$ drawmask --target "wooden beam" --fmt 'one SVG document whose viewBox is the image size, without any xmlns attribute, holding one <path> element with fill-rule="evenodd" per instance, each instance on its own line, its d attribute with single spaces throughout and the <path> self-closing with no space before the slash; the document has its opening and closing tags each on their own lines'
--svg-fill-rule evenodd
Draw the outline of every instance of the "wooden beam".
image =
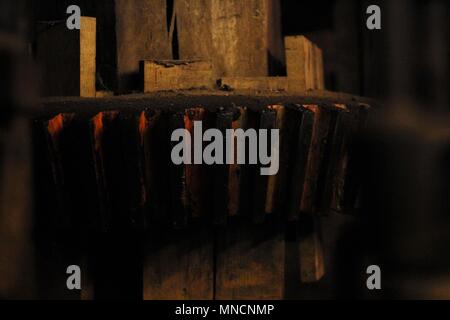
<svg viewBox="0 0 450 320">
<path fill-rule="evenodd" d="M 224 164 L 217 164 L 213 166 L 211 172 L 214 176 L 213 181 L 213 221 L 215 225 L 225 225 L 228 219 L 230 198 L 229 195 L 231 190 L 229 186 L 230 172 L 230 166 L 232 165 L 227 164 L 227 159 L 225 158 Z M 233 124 L 234 112 L 236 110 L 230 109 L 219 109 L 216 115 L 215 126 L 226 138 L 226 131 L 232 128 Z M 227 156 L 227 148 L 231 148 L 231 142 L 226 140 L 222 147 L 223 155 Z"/>
<path fill-rule="evenodd" d="M 41 67 L 43 72 L 43 78 L 41 82 L 44 96 L 71 96 L 92 97 L 96 97 L 96 19 L 88 17 L 81 17 L 81 30 L 68 30 L 64 21 L 56 24 L 48 23 L 41 24 L 43 31 L 38 34 L 37 41 L 37 60 Z"/>
<path fill-rule="evenodd" d="M 323 246 L 321 237 L 320 218 L 312 214 L 310 215 L 305 215 L 300 221 L 299 247 L 300 265 L 300 280 L 305 283 L 310 283 L 318 281 L 323 277 L 325 272 Z"/>
<path fill-rule="evenodd" d="M 287 75 L 290 80 L 294 80 L 290 84 L 292 90 L 303 91 L 313 89 L 324 90 L 324 82 L 323 59 L 322 51 L 313 43 L 304 36 L 289 36 L 285 38 L 285 44 L 287 64 Z"/>
<path fill-rule="evenodd" d="M 213 84 L 212 71 L 212 66 L 210 62 L 196 60 L 190 61 L 173 60 L 159 61 L 154 60 L 150 61 L 144 61 L 144 92 L 150 92 L 172 90 L 182 90 L 198 88 L 212 88 Z"/>
<path fill-rule="evenodd" d="M 228 212 L 229 216 L 236 216 L 241 208 L 241 197 L 244 181 L 242 173 L 243 167 L 244 166 L 237 163 L 237 139 L 236 137 L 234 143 L 235 147 L 234 151 L 235 153 L 235 157 L 233 163 L 229 165 L 228 188 Z M 236 130 L 241 129 L 246 130 L 248 125 L 247 120 L 247 107 L 239 107 L 238 109 L 239 115 L 232 121 L 232 129 Z"/>
<path fill-rule="evenodd" d="M 213 270 L 213 241 L 211 229 L 204 227 L 194 228 L 183 231 L 168 231 L 166 230 L 162 232 L 152 231 L 152 236 L 145 240 L 144 266 L 143 268 L 144 276 L 143 278 L 144 300 L 213 300 L 213 294 L 214 279 Z"/>
<path fill-rule="evenodd" d="M 168 35 L 166 0 L 142 0 L 138 1 L 116 0 L 97 0 L 95 4 L 98 18 L 98 65 L 100 77 L 106 88 L 99 88 L 110 90 L 119 93 L 126 93 L 143 88 L 140 75 L 140 61 L 150 59 L 172 59 L 172 50 Z"/>
</svg>

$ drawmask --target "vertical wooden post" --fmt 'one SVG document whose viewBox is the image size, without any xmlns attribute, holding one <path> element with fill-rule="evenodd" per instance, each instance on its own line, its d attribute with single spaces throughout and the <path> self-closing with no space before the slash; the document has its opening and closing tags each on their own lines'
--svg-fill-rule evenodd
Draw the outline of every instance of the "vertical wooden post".
<svg viewBox="0 0 450 320">
<path fill-rule="evenodd" d="M 191 226 L 189 230 L 180 231 L 166 230 L 162 232 L 154 229 L 149 233 L 152 235 L 145 240 L 145 247 L 143 285 L 144 292 L 143 295 L 144 300 L 209 300 L 213 299 L 213 286 L 214 282 L 213 265 L 213 246 L 212 231 L 205 226 L 193 227 Z"/>
<path fill-rule="evenodd" d="M 287 74 L 290 81 L 290 88 L 298 90 L 324 89 L 324 82 L 323 59 L 322 51 L 313 43 L 303 36 L 289 36 L 285 38 L 287 66 Z"/>
<path fill-rule="evenodd" d="M 139 61 L 150 59 L 172 59 L 172 51 L 169 41 L 166 17 L 166 0 L 139 0 L 135 1 L 123 0 L 99 0 L 95 2 L 98 15 L 98 62 L 101 79 L 106 87 L 119 93 L 125 93 L 142 88 L 139 72 Z"/>
<path fill-rule="evenodd" d="M 207 59 L 212 61 L 216 78 L 227 76 L 269 76 L 272 65 L 282 65 L 284 59 L 279 16 L 280 12 L 277 1 L 269 0 L 227 1 L 217 0 L 176 0 L 176 18 L 180 59 Z"/>
<path fill-rule="evenodd" d="M 81 17 L 81 30 L 69 30 L 64 22 L 59 22 L 55 24 L 47 23 L 41 25 L 42 29 L 37 38 L 37 59 L 41 66 L 43 72 L 42 87 L 44 96 L 70 96 L 95 97 L 96 89 L 96 19 L 88 17 Z"/>
<path fill-rule="evenodd" d="M 321 236 L 320 221 L 319 217 L 312 215 L 303 216 L 299 223 L 300 227 L 299 241 L 300 273 L 301 282 L 308 283 L 319 281 L 323 277 L 325 272 L 324 265 L 324 259 L 323 246 Z"/>
</svg>

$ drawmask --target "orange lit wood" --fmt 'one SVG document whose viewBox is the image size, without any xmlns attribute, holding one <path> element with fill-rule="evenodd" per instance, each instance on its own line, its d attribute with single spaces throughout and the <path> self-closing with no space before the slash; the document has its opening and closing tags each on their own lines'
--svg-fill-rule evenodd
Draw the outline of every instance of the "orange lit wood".
<svg viewBox="0 0 450 320">
<path fill-rule="evenodd" d="M 316 105 L 305 105 L 304 107 L 314 113 L 314 121 L 313 134 L 310 154 L 309 155 L 307 171 L 305 178 L 304 190 L 300 207 L 300 211 L 305 212 L 310 212 L 314 210 L 317 185 L 317 181 L 319 174 L 320 164 L 321 166 L 324 148 L 329 134 L 330 126 L 330 114 L 318 106 Z"/>
</svg>

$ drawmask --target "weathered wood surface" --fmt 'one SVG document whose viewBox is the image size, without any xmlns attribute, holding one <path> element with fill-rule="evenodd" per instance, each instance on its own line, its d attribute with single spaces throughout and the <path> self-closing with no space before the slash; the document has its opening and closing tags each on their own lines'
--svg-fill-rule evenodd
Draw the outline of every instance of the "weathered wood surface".
<svg viewBox="0 0 450 320">
<path fill-rule="evenodd" d="M 81 17 L 81 30 L 71 30 L 67 29 L 65 22 L 51 23 L 44 23 L 40 25 L 42 29 L 37 38 L 37 45 L 36 52 L 37 60 L 41 67 L 43 74 L 43 78 L 41 83 L 44 96 L 71 96 L 92 97 L 96 97 L 96 19 L 88 17 Z"/>
<path fill-rule="evenodd" d="M 139 72 L 139 61 L 172 59 L 193 60 L 201 59 L 211 61 L 214 67 L 213 74 L 216 79 L 225 76 L 265 76 L 278 74 L 284 63 L 283 41 L 281 35 L 281 14 L 278 1 L 274 0 L 227 1 L 217 0 L 175 0 L 171 6 L 170 1 L 162 0 L 98 0 L 94 3 L 84 0 L 75 0 L 71 3 L 51 0 L 46 0 L 43 5 L 45 9 L 35 8 L 36 15 L 39 20 L 48 19 L 66 19 L 65 8 L 70 4 L 79 4 L 83 12 L 97 17 L 98 34 L 97 61 L 99 90 L 107 90 L 125 94 L 142 88 Z"/>
<path fill-rule="evenodd" d="M 286 156 L 280 152 L 281 145 L 284 138 L 285 128 L 285 117 L 286 115 L 284 106 L 280 105 L 269 106 L 270 109 L 275 111 L 276 114 L 273 126 L 273 128 L 279 130 L 279 140 L 277 145 L 274 141 L 270 141 L 269 147 L 271 156 L 278 155 L 279 168 L 277 174 L 269 176 L 267 179 L 267 189 L 265 199 L 265 205 L 264 212 L 267 214 L 272 214 L 277 212 L 279 208 L 279 191 L 281 182 L 280 180 L 281 176 L 280 166 L 284 160 L 280 159 Z"/>
<path fill-rule="evenodd" d="M 320 90 L 324 89 L 323 55 L 321 50 L 313 43 L 303 36 L 289 36 L 285 38 L 287 73 L 288 78 L 295 81 L 290 82 L 291 90 L 303 91 L 313 89 Z"/>
<path fill-rule="evenodd" d="M 346 158 L 345 173 L 345 178 L 343 195 L 339 204 L 345 213 L 350 213 L 355 211 L 353 210 L 359 207 L 358 203 L 362 185 L 362 178 L 360 173 L 361 163 L 360 156 L 359 158 L 356 145 L 359 140 L 358 140 L 366 125 L 368 118 L 369 105 L 364 104 L 360 104 L 358 108 L 351 108 L 353 115 L 353 117 L 356 122 L 352 127 L 347 138 L 346 147 L 344 151 L 344 157 Z"/>
<path fill-rule="evenodd" d="M 158 232 L 154 231 L 152 236 L 147 239 L 144 247 L 145 252 L 143 266 L 143 273 L 144 289 L 143 296 L 144 300 L 209 300 L 213 299 L 214 276 L 213 263 L 213 242 L 212 231 L 204 226 L 198 228 L 194 228 L 180 232 Z"/>
<path fill-rule="evenodd" d="M 213 62 L 215 78 L 226 76 L 268 76 L 274 64 L 283 64 L 283 55 L 281 33 L 280 12 L 277 1 L 269 0 L 231 1 L 214 0 L 210 1 L 204 0 L 177 0 L 175 6 L 180 59 L 207 59 Z"/>
<path fill-rule="evenodd" d="M 217 262 L 215 298 L 219 300 L 259 300 L 282 299 L 284 290 L 284 265 L 285 249 L 284 234 L 276 223 L 268 223 L 261 225 L 255 225 L 238 222 L 219 232 L 217 236 Z"/>
<path fill-rule="evenodd" d="M 174 60 L 158 61 L 144 61 L 144 92 L 162 91 L 169 90 L 182 90 L 200 88 L 212 88 L 214 83 L 212 75 L 212 66 L 210 62 L 204 61 L 194 61 Z"/>
<path fill-rule="evenodd" d="M 329 108 L 325 108 L 324 111 L 327 112 L 330 118 L 328 135 L 325 140 L 321 163 L 319 171 L 319 175 L 316 180 L 317 186 L 316 209 L 320 212 L 325 214 L 330 210 L 336 209 L 332 206 L 339 201 L 336 197 L 342 198 L 343 181 L 344 177 L 341 167 L 345 165 L 346 161 L 343 157 L 343 151 L 347 133 L 350 128 L 349 116 L 350 116 L 348 108 L 342 104 L 336 104 Z"/>
<path fill-rule="evenodd" d="M 238 138 L 235 138 L 234 141 L 235 146 L 234 151 L 235 151 L 235 155 L 233 163 L 229 165 L 228 190 L 228 210 L 229 216 L 234 216 L 238 214 L 241 207 L 241 195 L 243 191 L 244 187 L 244 179 L 242 175 L 243 165 L 237 163 L 237 153 L 236 151 L 237 147 L 236 143 Z M 240 129 L 245 130 L 248 126 L 247 111 L 247 107 L 238 107 L 238 114 L 237 118 L 233 120 L 232 125 L 232 129 L 236 130 Z"/>
</svg>

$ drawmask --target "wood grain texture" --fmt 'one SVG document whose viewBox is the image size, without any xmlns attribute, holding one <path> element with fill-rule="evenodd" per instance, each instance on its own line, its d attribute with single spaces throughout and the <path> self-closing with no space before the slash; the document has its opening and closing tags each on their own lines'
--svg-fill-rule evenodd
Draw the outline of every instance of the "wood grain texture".
<svg viewBox="0 0 450 320">
<path fill-rule="evenodd" d="M 281 173 L 280 168 L 277 174 L 268 177 L 267 182 L 267 189 L 265 201 L 265 214 L 271 214 L 276 213 L 279 204 L 278 202 L 280 194 L 279 195 Z M 272 158 L 276 153 L 279 158 L 279 166 L 283 161 L 280 159 L 285 155 L 280 153 L 282 141 L 283 141 L 285 132 L 285 117 L 286 115 L 284 106 L 280 105 L 274 105 L 268 107 L 276 112 L 276 116 L 274 125 L 274 129 L 279 130 L 279 143 L 275 147 L 271 146 L 271 152 Z"/>
<path fill-rule="evenodd" d="M 200 88 L 210 88 L 213 86 L 212 75 L 212 67 L 210 62 L 202 61 L 192 61 L 171 60 L 167 61 L 144 61 L 144 92 L 149 92 L 171 90 L 178 90 Z"/>
<path fill-rule="evenodd" d="M 218 233 L 216 284 L 216 300 L 259 300 L 282 299 L 284 290 L 284 260 L 285 250 L 284 235 L 280 230 L 280 226 L 275 223 L 270 223 L 258 226 L 237 222 Z"/>
<path fill-rule="evenodd" d="M 325 110 L 330 115 L 330 123 L 328 136 L 323 151 L 323 159 L 319 171 L 319 175 L 317 179 L 318 192 L 316 202 L 318 212 L 326 213 L 330 210 L 339 210 L 339 200 L 342 196 L 344 180 L 345 176 L 344 172 L 346 161 L 343 152 L 347 134 L 350 128 L 350 114 L 346 105 L 340 104 L 335 104 L 334 106 Z"/>
<path fill-rule="evenodd" d="M 287 36 L 285 38 L 287 73 L 289 79 L 294 80 L 290 85 L 292 90 L 302 91 L 313 89 L 324 90 L 324 83 L 323 55 L 321 50 L 313 43 L 304 36 Z"/>
<path fill-rule="evenodd" d="M 321 49 L 315 45 L 314 48 L 314 60 L 315 80 L 315 89 L 320 90 L 325 90 L 324 69 L 323 54 Z"/>
<path fill-rule="evenodd" d="M 179 49 L 179 55 L 180 59 L 191 59 L 212 60 L 214 53 L 212 42 L 212 16 L 211 12 L 212 8 L 212 0 L 175 0 L 175 11 Z"/>
<path fill-rule="evenodd" d="M 188 223 L 189 213 L 189 203 L 187 194 L 186 175 L 186 167 L 184 164 L 176 165 L 171 161 L 169 161 L 169 176 L 170 212 L 170 223 L 173 228 L 178 229 L 182 229 L 186 227 Z M 185 129 L 185 111 L 180 111 L 169 116 L 168 127 L 171 133 L 173 132 L 178 129 Z M 169 141 L 169 145 L 171 150 L 180 142 Z M 170 133 L 166 139 L 170 140 Z"/>
<path fill-rule="evenodd" d="M 37 60 L 41 67 L 43 72 L 42 87 L 44 96 L 71 96 L 92 97 L 96 97 L 96 19 L 88 17 L 81 17 L 81 30 L 68 30 L 64 22 L 53 24 L 49 23 L 45 23 L 40 27 L 44 30 L 38 34 L 36 52 Z"/>
<path fill-rule="evenodd" d="M 142 82 L 139 74 L 140 68 L 140 61 L 150 59 L 172 59 L 172 51 L 168 35 L 166 17 L 166 0 L 138 0 L 134 1 L 124 0 L 100 0 L 95 2 L 98 14 L 99 56 L 99 69 L 106 88 L 117 93 L 126 93 L 142 88 Z"/>
</svg>

